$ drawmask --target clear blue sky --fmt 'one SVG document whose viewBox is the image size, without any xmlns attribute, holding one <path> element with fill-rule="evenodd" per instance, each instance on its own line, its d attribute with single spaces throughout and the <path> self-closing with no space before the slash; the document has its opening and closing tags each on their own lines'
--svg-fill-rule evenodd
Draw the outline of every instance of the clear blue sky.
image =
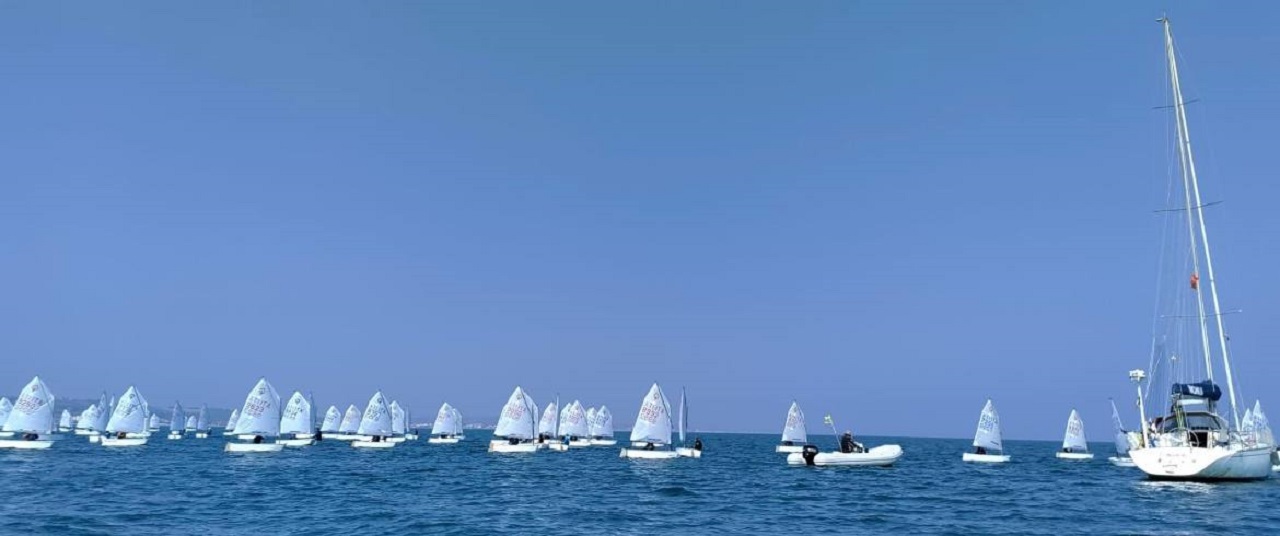
<svg viewBox="0 0 1280 536">
<path fill-rule="evenodd" d="M 362 403 L 379 387 L 425 417 L 447 399 L 474 420 L 493 421 L 514 385 L 522 384 L 543 404 L 555 394 L 609 407 L 629 423 L 650 381 L 691 391 L 695 426 L 724 430 L 780 431 L 789 400 L 798 398 L 816 429 L 825 411 L 861 433 L 968 437 L 985 397 L 996 398 L 1010 438 L 1059 438 L 1070 408 L 1080 408 L 1095 441 L 1109 438 L 1107 397 L 1130 399 L 1126 370 L 1147 364 L 1159 222 L 1167 155 L 1162 38 L 1154 19 L 1167 9 L 1182 50 L 1193 131 L 1207 199 L 1227 201 L 1208 214 L 1226 307 L 1246 310 L 1229 322 L 1245 396 L 1269 398 L 1280 367 L 1275 321 L 1280 303 L 1275 125 L 1280 123 L 1280 3 L 742 2 L 737 0 L 620 7 L 613 3 L 431 2 L 6 3 L 0 12 L 0 389 L 12 393 L 38 372 L 60 396 L 87 396 L 136 384 L 152 402 L 237 406 L 258 376 L 266 375 L 280 391 L 313 390 L 320 405 Z"/>
</svg>

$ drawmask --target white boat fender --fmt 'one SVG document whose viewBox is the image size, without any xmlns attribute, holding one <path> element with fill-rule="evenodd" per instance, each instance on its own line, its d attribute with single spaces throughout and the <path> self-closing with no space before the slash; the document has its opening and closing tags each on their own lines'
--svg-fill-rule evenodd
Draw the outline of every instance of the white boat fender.
<svg viewBox="0 0 1280 536">
<path fill-rule="evenodd" d="M 820 451 L 816 445 L 806 444 L 802 450 L 802 455 L 807 466 L 815 466 L 815 457 Z"/>
</svg>

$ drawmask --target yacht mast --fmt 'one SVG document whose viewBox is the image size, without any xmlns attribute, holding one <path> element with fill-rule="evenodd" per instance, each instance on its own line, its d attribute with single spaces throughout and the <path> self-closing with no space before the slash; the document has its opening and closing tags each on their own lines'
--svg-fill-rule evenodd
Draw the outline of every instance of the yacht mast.
<svg viewBox="0 0 1280 536">
<path fill-rule="evenodd" d="M 1211 257 L 1208 237 L 1203 215 L 1203 208 L 1190 141 L 1184 101 L 1181 91 L 1170 23 L 1167 17 L 1159 19 L 1164 29 L 1166 54 L 1170 75 L 1177 123 L 1178 145 L 1186 192 L 1188 216 L 1188 226 L 1198 222 L 1199 237 L 1204 247 L 1205 267 L 1207 272 L 1214 317 L 1218 333 L 1218 339 L 1228 386 L 1233 421 L 1236 428 L 1240 426 L 1234 384 L 1214 271 Z M 1213 369 L 1210 358 L 1207 328 L 1203 300 L 1197 287 L 1196 291 L 1202 339 L 1209 379 L 1213 379 Z M 1192 242 L 1193 263 L 1198 271 L 1199 260 L 1196 251 L 1196 241 L 1193 230 Z"/>
</svg>

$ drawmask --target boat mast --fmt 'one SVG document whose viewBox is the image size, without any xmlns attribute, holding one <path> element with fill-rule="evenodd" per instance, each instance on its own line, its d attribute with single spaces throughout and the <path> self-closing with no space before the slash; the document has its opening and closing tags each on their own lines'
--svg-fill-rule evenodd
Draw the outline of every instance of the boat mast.
<svg viewBox="0 0 1280 536">
<path fill-rule="evenodd" d="M 1205 267 L 1207 271 L 1214 316 L 1218 333 L 1218 339 L 1228 386 L 1233 421 L 1237 429 L 1240 424 L 1237 408 L 1233 377 L 1215 277 L 1211 256 L 1207 231 L 1203 215 L 1203 205 L 1198 185 L 1198 180 L 1189 138 L 1189 131 L 1185 110 L 1185 104 L 1181 91 L 1170 23 L 1166 16 L 1159 20 L 1164 28 L 1166 54 L 1170 73 L 1179 142 L 1179 151 L 1186 191 L 1189 227 L 1194 222 L 1198 223 L 1199 237 L 1204 246 Z M 1209 352 L 1207 328 L 1203 300 L 1197 288 L 1197 301 L 1199 308 L 1202 340 L 1209 379 L 1212 380 L 1212 367 Z M 1196 244 L 1194 234 L 1191 241 L 1194 263 L 1198 270 L 1198 258 L 1195 253 Z"/>
</svg>

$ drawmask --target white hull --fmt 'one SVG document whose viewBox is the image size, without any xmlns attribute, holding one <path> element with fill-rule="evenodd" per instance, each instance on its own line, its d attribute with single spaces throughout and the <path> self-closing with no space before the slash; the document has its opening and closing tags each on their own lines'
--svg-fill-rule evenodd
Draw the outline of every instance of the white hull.
<svg viewBox="0 0 1280 536">
<path fill-rule="evenodd" d="M 382 449 L 393 448 L 398 444 L 397 442 L 383 441 L 376 441 L 356 440 L 351 443 L 352 447 L 357 448 Z"/>
<path fill-rule="evenodd" d="M 654 450 L 630 449 L 622 448 L 620 454 L 620 458 L 637 459 L 674 459 L 678 457 L 677 452 L 673 450 Z"/>
<path fill-rule="evenodd" d="M 179 440 L 183 439 L 183 435 L 181 434 L 172 434 L 172 433 L 167 436 L 167 439 L 172 440 Z"/>
<path fill-rule="evenodd" d="M 306 438 L 308 439 L 278 439 L 276 443 L 288 447 L 303 447 L 312 445 L 316 442 L 312 439 Z"/>
<path fill-rule="evenodd" d="M 0 441 L 0 448 L 27 450 L 41 450 L 50 448 L 54 442 L 47 440 L 21 440 L 5 439 Z"/>
<path fill-rule="evenodd" d="M 123 439 L 107 436 L 102 436 L 100 440 L 103 447 L 120 447 L 141 446 L 147 444 L 148 439 L 145 437 L 127 437 Z"/>
<path fill-rule="evenodd" d="M 85 429 L 77 429 L 74 431 L 74 435 L 89 436 L 96 435 L 97 433 L 96 431 Z"/>
<path fill-rule="evenodd" d="M 393 444 L 397 443 L 401 443 L 407 440 L 402 436 L 397 437 L 390 437 L 384 438 L 383 442 L 393 443 Z"/>
<path fill-rule="evenodd" d="M 682 448 L 676 448 L 677 455 L 680 457 L 685 457 L 697 459 L 700 459 L 702 455 L 702 451 L 691 448 Z"/>
<path fill-rule="evenodd" d="M 89 436 L 89 443 L 93 444 L 94 443 L 99 443 L 101 439 L 101 435 L 93 435 Z"/>
<path fill-rule="evenodd" d="M 197 432 L 194 437 L 197 439 L 207 439 L 209 436 L 209 434 L 205 432 Z"/>
<path fill-rule="evenodd" d="M 325 436 L 325 439 L 329 439 L 339 441 L 353 441 L 357 440 L 362 439 L 362 436 L 355 434 L 350 434 L 336 433 L 334 434 Z"/>
<path fill-rule="evenodd" d="M 449 438 L 431 437 L 426 441 L 430 444 L 456 444 L 460 442 L 459 438 L 453 437 Z"/>
<path fill-rule="evenodd" d="M 813 465 L 818 466 L 889 466 L 896 462 L 904 453 L 899 445 L 881 445 L 862 453 L 820 452 L 814 456 Z M 792 453 L 787 456 L 787 465 L 809 465 L 803 453 Z"/>
<path fill-rule="evenodd" d="M 1060 451 L 1056 453 L 1056 458 L 1067 460 L 1092 460 L 1095 456 L 1091 453 L 1064 452 Z"/>
<path fill-rule="evenodd" d="M 592 439 L 589 443 L 593 446 L 616 446 L 618 440 L 614 439 Z"/>
<path fill-rule="evenodd" d="M 406 441 L 417 441 L 419 438 L 419 434 L 413 433 L 409 433 L 404 436 L 404 437 Z"/>
<path fill-rule="evenodd" d="M 1136 467 L 1135 462 L 1131 458 L 1127 457 L 1120 457 L 1114 456 L 1107 459 L 1113 465 L 1119 467 Z"/>
<path fill-rule="evenodd" d="M 532 453 L 536 452 L 539 444 L 530 442 L 526 443 L 520 443 L 513 445 L 506 441 L 491 441 L 488 448 L 488 452 L 495 453 Z"/>
<path fill-rule="evenodd" d="M 563 452 L 567 452 L 570 446 L 563 443 L 546 443 L 545 448 L 552 451 Z"/>
<path fill-rule="evenodd" d="M 803 445 L 777 445 L 775 451 L 777 453 L 797 453 L 803 451 Z"/>
<path fill-rule="evenodd" d="M 963 462 L 980 463 L 1007 463 L 1011 461 L 1011 455 L 980 454 L 965 452 L 962 457 Z"/>
<path fill-rule="evenodd" d="M 283 449 L 284 445 L 277 443 L 246 443 L 230 442 L 225 445 L 224 451 L 230 453 L 254 453 L 279 452 Z"/>
<path fill-rule="evenodd" d="M 1170 447 L 1150 447 L 1130 451 L 1130 457 L 1138 467 L 1152 479 L 1175 480 L 1255 480 L 1268 478 L 1271 473 L 1271 447 L 1267 446 L 1234 449 L 1217 447 L 1213 448 Z"/>
</svg>

